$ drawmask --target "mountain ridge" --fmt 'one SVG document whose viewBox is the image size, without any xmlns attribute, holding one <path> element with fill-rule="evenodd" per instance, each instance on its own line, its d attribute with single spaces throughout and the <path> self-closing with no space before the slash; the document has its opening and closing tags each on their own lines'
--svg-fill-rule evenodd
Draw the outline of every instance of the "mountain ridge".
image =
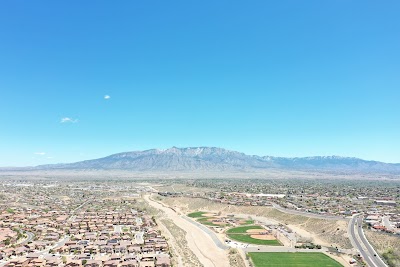
<svg viewBox="0 0 400 267">
<path fill-rule="evenodd" d="M 364 172 L 375 172 L 400 173 L 400 163 L 387 163 L 370 160 L 365 160 L 354 157 L 330 156 L 296 157 L 281 157 L 250 155 L 241 152 L 215 147 L 188 147 L 184 148 L 172 147 L 167 149 L 151 149 L 140 151 L 123 152 L 110 155 L 105 157 L 71 163 L 66 163 L 34 166 L 34 170 L 52 170 L 56 169 L 73 170 L 121 170 L 144 171 L 250 171 L 273 169 L 292 170 L 310 170 Z"/>
</svg>

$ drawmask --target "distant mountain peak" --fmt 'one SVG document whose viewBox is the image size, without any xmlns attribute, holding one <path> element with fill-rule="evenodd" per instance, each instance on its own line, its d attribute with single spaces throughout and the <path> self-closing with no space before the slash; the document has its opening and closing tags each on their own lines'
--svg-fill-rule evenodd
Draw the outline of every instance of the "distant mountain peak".
<svg viewBox="0 0 400 267">
<path fill-rule="evenodd" d="M 166 149 L 152 149 L 141 151 L 124 152 L 115 154 L 102 158 L 67 164 L 44 165 L 35 167 L 38 169 L 78 169 L 83 170 L 103 169 L 145 171 L 210 171 L 214 172 L 223 171 L 255 171 L 272 169 L 293 170 L 312 170 L 335 171 L 366 172 L 383 172 L 400 174 L 400 164 L 391 164 L 374 161 L 368 161 L 352 157 L 330 156 L 297 157 L 291 158 L 267 156 L 247 155 L 243 153 L 216 147 L 189 147 L 179 148 L 174 146 Z"/>
</svg>

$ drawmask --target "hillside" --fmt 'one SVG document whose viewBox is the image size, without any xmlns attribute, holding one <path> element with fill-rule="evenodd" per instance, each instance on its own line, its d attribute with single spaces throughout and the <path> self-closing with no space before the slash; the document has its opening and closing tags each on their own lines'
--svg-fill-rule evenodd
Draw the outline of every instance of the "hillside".
<svg viewBox="0 0 400 267">
<path fill-rule="evenodd" d="M 41 165 L 33 168 L 37 170 L 117 170 L 148 171 L 242 171 L 248 172 L 260 170 L 276 169 L 283 170 L 322 171 L 357 172 L 372 173 L 376 172 L 400 174 L 400 164 L 392 164 L 375 161 L 368 161 L 356 158 L 333 156 L 323 157 L 319 156 L 315 157 L 291 158 L 249 155 L 242 153 L 214 147 L 199 147 L 181 148 L 174 147 L 164 150 L 154 149 L 142 151 L 127 152 L 115 154 L 102 158 L 66 164 Z"/>
</svg>

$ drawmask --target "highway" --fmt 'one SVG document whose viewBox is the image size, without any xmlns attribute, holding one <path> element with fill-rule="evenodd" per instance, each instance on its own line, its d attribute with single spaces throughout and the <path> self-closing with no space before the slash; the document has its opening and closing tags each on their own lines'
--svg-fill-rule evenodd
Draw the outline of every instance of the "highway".
<svg viewBox="0 0 400 267">
<path fill-rule="evenodd" d="M 367 265 L 371 267 L 388 267 L 381 259 L 377 253 L 367 240 L 363 232 L 362 224 L 363 220 L 363 217 L 358 215 L 354 215 L 349 223 L 349 227 L 348 231 L 351 242 L 356 248 L 360 253 Z"/>
</svg>

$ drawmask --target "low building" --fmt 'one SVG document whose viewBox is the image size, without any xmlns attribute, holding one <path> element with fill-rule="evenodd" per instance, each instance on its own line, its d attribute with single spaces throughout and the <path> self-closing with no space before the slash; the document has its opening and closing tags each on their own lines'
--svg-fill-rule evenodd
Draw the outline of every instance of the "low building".
<svg viewBox="0 0 400 267">
<path fill-rule="evenodd" d="M 374 203 L 378 205 L 392 206 L 396 206 L 397 205 L 396 201 L 384 200 L 375 200 Z"/>
</svg>

